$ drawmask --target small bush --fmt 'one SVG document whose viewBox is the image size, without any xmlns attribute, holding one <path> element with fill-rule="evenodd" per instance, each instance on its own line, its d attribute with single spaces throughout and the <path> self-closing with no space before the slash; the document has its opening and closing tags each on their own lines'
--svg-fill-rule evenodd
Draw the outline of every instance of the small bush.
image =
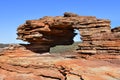
<svg viewBox="0 0 120 80">
<path fill-rule="evenodd" d="M 58 53 L 71 52 L 75 51 L 78 47 L 79 42 L 75 42 L 71 45 L 62 45 L 53 47 L 50 49 L 50 53 Z"/>
<path fill-rule="evenodd" d="M 3 48 L 8 46 L 10 44 L 4 44 L 0 43 L 0 48 Z"/>
</svg>

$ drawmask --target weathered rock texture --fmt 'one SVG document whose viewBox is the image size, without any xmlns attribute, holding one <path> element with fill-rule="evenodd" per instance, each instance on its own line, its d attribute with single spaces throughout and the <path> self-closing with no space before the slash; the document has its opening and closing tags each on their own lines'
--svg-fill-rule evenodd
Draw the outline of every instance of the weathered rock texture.
<svg viewBox="0 0 120 80">
<path fill-rule="evenodd" d="M 4 51 L 3 55 L 0 56 L 0 80 L 120 80 L 120 55 L 112 55 L 104 54 L 96 55 L 88 56 L 90 55 L 77 54 L 73 53 L 65 54 L 48 55 L 34 54 L 28 51 L 28 52 L 25 51 L 19 48 L 11 51 Z"/>
<path fill-rule="evenodd" d="M 106 53 L 115 54 L 119 54 L 120 52 L 120 31 L 119 30 L 120 28 L 115 28 L 113 29 L 109 32 L 99 32 L 94 34 L 90 36 L 88 37 L 90 38 L 85 37 L 87 38 L 84 38 L 83 43 L 79 44 L 79 49 L 81 49 L 77 52 L 87 53 L 91 53 L 89 52 L 94 53 Z"/>
<path fill-rule="evenodd" d="M 120 53 L 120 27 L 116 28 L 111 30 L 110 26 L 110 22 L 109 20 L 99 19 L 95 18 L 97 17 L 89 16 L 80 16 L 76 14 L 70 13 L 64 13 L 64 16 L 48 17 L 48 16 L 41 18 L 37 20 L 30 20 L 26 21 L 26 23 L 18 27 L 17 32 L 18 30 L 18 39 L 20 39 L 29 42 L 30 44 L 26 46 L 29 49 L 36 52 L 49 52 L 50 48 L 50 47 L 58 45 L 68 45 L 73 43 L 73 38 L 76 34 L 74 33 L 74 29 L 78 29 L 80 32 L 82 43 L 79 44 L 79 47 L 78 52 L 81 53 L 92 53 L 90 54 L 99 53 Z"/>
</svg>

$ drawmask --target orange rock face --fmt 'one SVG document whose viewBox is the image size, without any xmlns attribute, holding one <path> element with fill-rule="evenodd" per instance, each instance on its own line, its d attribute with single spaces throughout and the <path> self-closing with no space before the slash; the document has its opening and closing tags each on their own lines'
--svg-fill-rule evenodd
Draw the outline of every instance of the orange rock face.
<svg viewBox="0 0 120 80">
<path fill-rule="evenodd" d="M 26 41 L 30 43 L 29 45 L 24 45 L 26 48 L 35 52 L 41 53 L 44 52 L 49 52 L 51 46 L 52 47 L 58 45 L 69 45 L 73 43 L 73 38 L 76 34 L 74 33 L 74 29 L 78 29 L 80 32 L 81 37 L 82 41 L 78 46 L 79 46 L 78 53 L 89 53 L 93 54 L 98 53 L 102 53 L 119 54 L 120 52 L 120 27 L 116 28 L 111 30 L 110 26 L 110 22 L 109 20 L 99 19 L 95 18 L 97 17 L 89 16 L 80 16 L 76 14 L 70 13 L 64 13 L 64 16 L 49 17 L 49 16 L 44 17 L 37 20 L 27 20 L 24 24 L 19 26 L 17 30 L 18 38 L 24 41 Z"/>
</svg>

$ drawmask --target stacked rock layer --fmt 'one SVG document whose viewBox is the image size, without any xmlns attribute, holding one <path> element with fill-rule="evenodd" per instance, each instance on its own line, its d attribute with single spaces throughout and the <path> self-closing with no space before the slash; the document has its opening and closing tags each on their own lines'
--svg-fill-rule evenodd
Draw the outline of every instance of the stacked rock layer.
<svg viewBox="0 0 120 80">
<path fill-rule="evenodd" d="M 38 52 L 49 52 L 51 46 L 52 47 L 58 45 L 69 45 L 73 43 L 74 42 L 73 39 L 76 34 L 74 31 L 76 29 L 80 31 L 81 38 L 82 42 L 78 45 L 79 47 L 78 51 L 76 52 L 83 53 L 120 53 L 120 27 L 116 28 L 115 28 L 111 30 L 110 26 L 110 22 L 109 20 L 101 19 L 97 19 L 96 17 L 92 16 L 80 16 L 76 14 L 66 12 L 65 14 L 64 12 L 64 16 L 60 16 L 52 17 L 46 16 L 37 20 L 27 20 L 24 24 L 19 26 L 17 30 L 18 34 L 18 39 L 29 42 L 30 43 L 29 45 L 25 45 L 26 47 L 27 48 L 33 51 Z"/>
</svg>

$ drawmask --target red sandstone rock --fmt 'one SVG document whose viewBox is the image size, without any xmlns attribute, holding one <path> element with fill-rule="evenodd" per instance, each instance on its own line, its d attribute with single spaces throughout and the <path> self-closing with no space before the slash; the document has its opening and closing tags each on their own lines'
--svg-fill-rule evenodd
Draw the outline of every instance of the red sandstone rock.
<svg viewBox="0 0 120 80">
<path fill-rule="evenodd" d="M 18 38 L 25 41 L 27 41 L 31 44 L 13 45 L 11 45 L 0 53 L 0 80 L 120 80 L 120 44 L 120 28 L 115 28 L 111 30 L 110 27 L 110 21 L 108 20 L 98 19 L 94 17 L 88 16 L 80 16 L 76 14 L 70 13 L 65 13 L 64 16 L 50 17 L 47 16 L 42 18 L 38 20 L 29 20 L 18 28 Z M 72 44 L 73 40 L 71 39 L 75 36 L 74 32 L 74 29 L 78 29 L 80 31 L 81 37 L 83 41 L 77 46 L 79 46 L 78 53 L 88 53 L 86 54 L 79 54 L 75 53 L 71 54 L 72 53 L 66 54 L 55 54 L 43 55 L 34 53 L 34 51 L 37 52 L 49 52 L 49 48 L 56 45 L 68 44 Z M 98 53 L 100 54 L 95 54 Z M 105 54 L 108 53 L 110 54 Z"/>
<path fill-rule="evenodd" d="M 103 55 L 104 54 L 96 55 L 90 55 L 92 56 L 86 55 L 82 55 L 74 54 L 54 55 L 40 55 L 33 53 L 29 52 L 29 56 L 28 54 L 23 52 L 22 49 L 18 49 L 20 50 L 13 50 L 13 52 L 9 52 L 9 51 L 4 52 L 4 55 L 1 55 L 0 58 L 0 79 L 3 80 L 119 80 L 120 78 L 120 59 L 120 55 L 107 55 L 109 54 Z M 17 54 L 21 54 L 22 55 L 17 55 Z M 72 58 L 73 57 L 75 58 Z"/>
<path fill-rule="evenodd" d="M 80 43 L 79 48 L 77 52 L 82 53 L 91 53 L 91 51 L 95 53 L 116 53 L 116 54 L 120 53 L 120 48 L 119 50 L 120 44 L 120 32 L 119 27 L 111 30 L 110 27 L 110 22 L 109 20 L 99 19 L 95 18 L 97 17 L 89 16 L 80 16 L 76 14 L 66 12 L 65 14 L 64 12 L 64 16 L 49 17 L 49 16 L 44 17 L 37 20 L 27 20 L 26 23 L 18 27 L 17 32 L 18 30 L 18 39 L 20 39 L 26 41 L 30 43 L 29 45 L 25 45 L 26 48 L 33 51 L 40 53 L 45 52 L 49 52 L 51 46 L 52 47 L 58 45 L 69 45 L 73 43 L 73 38 L 76 34 L 74 33 L 74 29 L 78 29 L 80 32 L 81 38 L 83 41 L 84 42 Z M 103 47 L 105 48 L 102 48 Z"/>
<path fill-rule="evenodd" d="M 119 27 L 114 28 L 110 31 L 115 32 L 120 32 L 120 25 Z"/>
</svg>

